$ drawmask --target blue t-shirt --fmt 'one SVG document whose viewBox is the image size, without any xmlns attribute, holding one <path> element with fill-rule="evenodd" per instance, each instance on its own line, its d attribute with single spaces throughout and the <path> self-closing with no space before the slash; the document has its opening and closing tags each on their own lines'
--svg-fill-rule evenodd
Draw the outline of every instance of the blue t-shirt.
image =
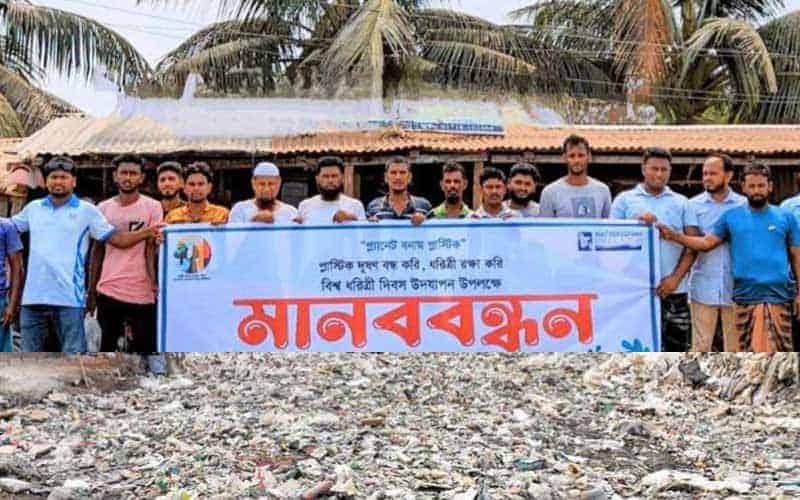
<svg viewBox="0 0 800 500">
<path fill-rule="evenodd" d="M 115 229 L 95 206 L 79 199 L 73 195 L 63 206 L 55 207 L 49 196 L 31 202 L 18 214 L 11 219 L 19 232 L 30 232 L 30 250 L 26 280 L 23 293 L 22 305 L 47 305 L 79 308 L 84 306 L 85 280 L 85 264 L 91 238 L 104 242 L 113 235 Z"/>
<path fill-rule="evenodd" d="M 2 272 L 0 272 L 0 293 L 6 294 L 8 288 L 7 275 L 5 263 L 6 259 L 9 254 L 21 251 L 23 247 L 17 230 L 13 223 L 7 218 L 0 218 L 0 263 L 3 263 L 2 268 Z"/>
<path fill-rule="evenodd" d="M 796 297 L 790 271 L 789 247 L 800 246 L 800 228 L 795 218 L 790 214 L 773 205 L 760 210 L 754 210 L 747 205 L 732 209 L 724 213 L 713 227 L 711 233 L 730 243 L 732 270 L 734 281 L 734 302 L 742 304 L 777 303 L 791 302 Z"/>
</svg>

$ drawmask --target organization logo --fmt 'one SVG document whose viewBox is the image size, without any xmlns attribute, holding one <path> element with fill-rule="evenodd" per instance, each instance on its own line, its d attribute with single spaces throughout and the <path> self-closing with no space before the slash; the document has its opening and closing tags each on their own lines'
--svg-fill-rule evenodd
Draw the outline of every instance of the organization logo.
<svg viewBox="0 0 800 500">
<path fill-rule="evenodd" d="M 207 275 L 206 271 L 212 259 L 213 254 L 211 245 L 204 239 L 195 235 L 189 235 L 181 238 L 178 242 L 172 255 L 173 263 L 181 270 L 178 279 L 206 279 Z"/>
<path fill-rule="evenodd" d="M 595 232 L 578 232 L 578 251 L 582 252 L 621 251 L 639 251 L 643 249 L 644 245 L 644 234 L 639 232 L 623 231 L 599 231 Z"/>
<path fill-rule="evenodd" d="M 593 240 L 593 233 L 589 232 L 578 232 L 578 250 L 582 252 L 592 251 L 594 249 Z"/>
</svg>

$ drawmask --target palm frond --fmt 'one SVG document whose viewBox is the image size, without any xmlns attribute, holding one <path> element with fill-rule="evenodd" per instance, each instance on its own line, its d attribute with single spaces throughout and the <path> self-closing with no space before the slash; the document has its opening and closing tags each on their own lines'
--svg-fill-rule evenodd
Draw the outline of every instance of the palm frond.
<svg viewBox="0 0 800 500">
<path fill-rule="evenodd" d="M 760 28 L 759 32 L 767 48 L 772 54 L 773 65 L 775 69 L 778 86 L 777 92 L 773 95 L 760 101 L 750 119 L 763 123 L 800 123 L 800 11 L 795 11 L 772 21 Z"/>
<path fill-rule="evenodd" d="M 38 63 L 42 67 L 55 69 L 67 75 L 81 72 L 88 79 L 99 64 L 104 66 L 110 78 L 120 85 L 129 86 L 150 74 L 150 68 L 146 61 L 126 39 L 114 31 L 91 19 L 61 10 L 17 2 L 5 2 L 5 8 L 0 11 L 9 43 L 15 51 Z"/>
<path fill-rule="evenodd" d="M 25 128 L 16 112 L 5 97 L 0 93 L 0 137 L 21 137 L 25 136 Z"/>
<path fill-rule="evenodd" d="M 729 86 L 737 96 L 733 109 L 736 115 L 748 114 L 758 103 L 761 95 L 777 93 L 777 82 L 775 72 L 768 49 L 757 30 L 747 22 L 726 18 L 714 18 L 709 20 L 699 28 L 692 38 L 687 41 L 681 77 L 681 81 L 685 80 L 691 67 L 700 58 L 708 58 L 717 59 L 726 67 Z"/>
<path fill-rule="evenodd" d="M 384 68 L 388 59 L 393 59 L 398 66 L 403 58 L 415 53 L 415 40 L 413 30 L 406 11 L 393 0 L 368 0 L 340 31 L 331 43 L 325 55 L 322 69 L 329 82 L 341 81 L 342 77 L 365 73 L 370 80 L 371 96 L 382 97 Z"/>
<path fill-rule="evenodd" d="M 45 125 L 55 117 L 68 113 L 78 112 L 79 110 L 66 102 L 37 88 L 17 73 L 0 65 L 0 92 L 16 112 L 26 132 L 31 133 Z"/>
<path fill-rule="evenodd" d="M 702 0 L 699 13 L 701 22 L 714 17 L 730 17 L 742 20 L 755 21 L 759 19 L 770 18 L 776 15 L 785 5 L 783 0 Z"/>
</svg>

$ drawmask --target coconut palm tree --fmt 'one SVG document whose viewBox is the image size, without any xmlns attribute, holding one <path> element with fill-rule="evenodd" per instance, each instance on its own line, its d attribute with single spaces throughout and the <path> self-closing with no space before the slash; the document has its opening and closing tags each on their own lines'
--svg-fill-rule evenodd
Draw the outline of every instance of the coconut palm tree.
<svg viewBox="0 0 800 500">
<path fill-rule="evenodd" d="M 495 93 L 568 92 L 591 92 L 599 96 L 611 91 L 606 70 L 577 51 L 561 51 L 554 57 L 556 38 L 528 26 L 497 25 L 478 17 L 446 9 L 427 8 L 426 0 L 223 0 L 221 11 L 228 19 L 207 27 L 192 36 L 165 57 L 156 67 L 156 78 L 166 92 L 179 93 L 188 74 L 197 73 L 202 76 L 209 91 L 224 94 L 260 95 L 288 89 L 295 95 L 319 94 L 342 95 L 357 89 L 372 97 L 390 97 L 402 90 L 413 93 L 423 87 L 488 91 Z M 176 3 L 169 0 L 150 0 L 151 3 Z"/>
<path fill-rule="evenodd" d="M 515 11 L 511 14 L 539 29 L 551 31 L 561 49 L 595 52 L 599 58 L 605 56 L 616 88 L 626 99 L 655 105 L 663 120 L 675 123 L 700 122 L 712 117 L 723 117 L 728 121 L 798 121 L 800 117 L 800 65 L 800 18 L 797 13 L 778 18 L 776 14 L 784 2 L 780 0 L 545 0 Z M 771 20 L 762 26 L 764 19 Z"/>
<path fill-rule="evenodd" d="M 0 136 L 25 136 L 40 128 L 54 117 L 65 112 L 77 111 L 74 107 L 39 88 L 47 71 L 56 71 L 66 76 L 81 75 L 88 80 L 98 68 L 105 68 L 106 76 L 124 88 L 131 88 L 152 72 L 145 60 L 128 41 L 115 32 L 88 18 L 61 10 L 34 5 L 25 0 L 0 0 Z"/>
</svg>

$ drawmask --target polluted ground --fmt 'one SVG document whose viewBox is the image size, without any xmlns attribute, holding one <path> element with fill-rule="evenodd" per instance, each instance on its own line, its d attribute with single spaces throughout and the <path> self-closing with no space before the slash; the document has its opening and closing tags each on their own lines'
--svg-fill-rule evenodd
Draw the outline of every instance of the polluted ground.
<svg viewBox="0 0 800 500">
<path fill-rule="evenodd" d="M 375 354 L 312 355 L 190 354 L 184 359 L 182 375 L 160 379 L 138 373 L 135 360 L 127 358 L 98 369 L 96 358 L 23 361 L 0 368 L 0 498 L 151 498 L 180 499 L 206 498 L 527 499 L 700 498 L 800 498 L 800 392 L 797 354 L 698 355 L 680 354 L 401 355 Z"/>
</svg>

